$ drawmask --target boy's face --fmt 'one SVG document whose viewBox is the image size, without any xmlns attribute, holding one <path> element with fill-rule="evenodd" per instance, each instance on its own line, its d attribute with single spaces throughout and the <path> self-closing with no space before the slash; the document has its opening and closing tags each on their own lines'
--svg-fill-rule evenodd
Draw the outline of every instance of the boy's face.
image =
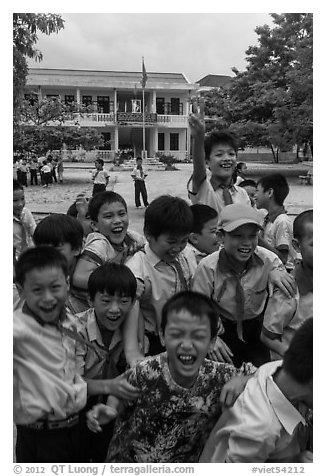
<svg viewBox="0 0 326 476">
<path fill-rule="evenodd" d="M 209 254 L 214 252 L 218 250 L 220 246 L 219 234 L 217 230 L 217 226 L 218 218 L 213 218 L 215 219 L 208 220 L 204 225 L 202 229 L 201 233 L 197 233 L 193 234 L 192 242 L 193 242 L 195 247 L 200 251 L 204 253 Z"/>
<path fill-rule="evenodd" d="M 213 175 L 225 180 L 232 177 L 234 171 L 236 166 L 236 153 L 234 149 L 230 145 L 226 144 L 214 144 L 209 156 L 208 164 L 212 174 Z"/>
<path fill-rule="evenodd" d="M 191 387 L 197 378 L 200 368 L 209 350 L 211 342 L 211 330 L 209 318 L 206 314 L 201 317 L 192 315 L 187 310 L 171 311 L 168 317 L 163 339 L 166 347 L 168 362 L 170 372 L 175 382 L 184 387 Z"/>
<path fill-rule="evenodd" d="M 13 215 L 18 218 L 20 218 L 22 211 L 25 205 L 25 201 L 24 192 L 23 190 L 15 190 L 13 193 Z"/>
<path fill-rule="evenodd" d="M 313 224 L 312 222 L 305 223 L 303 236 L 301 240 L 296 240 L 299 249 L 301 253 L 303 264 L 311 268 L 313 268 Z"/>
<path fill-rule="evenodd" d="M 34 269 L 26 273 L 24 284 L 21 289 L 22 295 L 31 311 L 43 321 L 46 323 L 53 323 L 58 322 L 61 313 L 64 307 L 69 288 L 68 279 L 60 268 L 52 267 L 48 267 L 46 268 Z"/>
<path fill-rule="evenodd" d="M 265 191 L 261 184 L 258 184 L 255 198 L 256 200 L 256 207 L 259 209 L 263 208 L 267 209 L 270 201 L 271 193 L 272 193 L 270 188 Z"/>
<path fill-rule="evenodd" d="M 98 324 L 101 329 L 113 331 L 117 329 L 125 319 L 132 306 L 134 302 L 131 297 L 123 297 L 115 293 L 115 295 L 110 295 L 105 292 L 97 292 L 93 301 L 92 300 L 92 305 L 94 308 L 97 319 Z"/>
<path fill-rule="evenodd" d="M 226 253 L 239 263 L 243 263 L 247 262 L 254 252 L 257 246 L 258 242 L 258 235 L 259 229 L 257 225 L 253 224 L 246 224 L 237 228 L 231 232 L 224 232 L 223 242 Z"/>
<path fill-rule="evenodd" d="M 95 161 L 95 165 L 96 169 L 99 169 L 97 170 L 101 169 L 102 166 L 101 165 L 98 161 Z"/>
<path fill-rule="evenodd" d="M 252 206 L 255 206 L 256 202 L 256 187 L 249 185 L 244 187 L 243 187 L 246 191 L 248 195 Z"/>
<path fill-rule="evenodd" d="M 189 238 L 189 234 L 178 236 L 167 233 L 163 233 L 156 238 L 150 235 L 147 238 L 150 247 L 153 252 L 162 260 L 166 262 L 170 262 L 176 259 L 179 254 L 186 246 Z"/>
<path fill-rule="evenodd" d="M 120 245 L 124 241 L 127 231 L 129 223 L 128 215 L 126 210 L 123 204 L 119 202 L 115 202 L 113 203 L 105 203 L 100 207 L 97 219 L 97 221 L 92 221 L 92 226 L 93 230 L 98 232 L 102 234 L 114 245 Z"/>
<path fill-rule="evenodd" d="M 60 245 L 55 247 L 62 254 L 66 257 L 68 264 L 68 268 L 69 270 L 73 263 L 75 258 L 80 252 L 80 250 L 73 249 L 71 243 L 65 242 Z"/>
</svg>

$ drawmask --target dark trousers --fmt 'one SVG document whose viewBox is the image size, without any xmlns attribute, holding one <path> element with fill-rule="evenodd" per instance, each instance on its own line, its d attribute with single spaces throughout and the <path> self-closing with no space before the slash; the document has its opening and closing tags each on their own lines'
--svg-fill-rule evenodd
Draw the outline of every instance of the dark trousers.
<svg viewBox="0 0 326 476">
<path fill-rule="evenodd" d="M 18 425 L 17 428 L 16 453 L 16 461 L 19 463 L 77 463 L 82 461 L 80 438 L 80 426 L 77 424 L 71 428 L 67 428 L 56 430 L 36 430 L 23 427 Z"/>
<path fill-rule="evenodd" d="M 134 184 L 135 186 L 135 203 L 136 207 L 137 207 L 141 206 L 140 195 L 142 196 L 142 201 L 143 199 L 144 206 L 148 206 L 147 196 L 147 192 L 145 182 L 141 180 L 135 180 Z"/>
<path fill-rule="evenodd" d="M 53 168 L 51 174 L 52 178 L 55 183 L 57 183 L 57 179 L 56 172 L 55 168 Z"/>
<path fill-rule="evenodd" d="M 34 185 L 38 185 L 37 175 L 37 171 L 36 169 L 34 170 L 30 170 L 30 180 L 31 185 L 36 184 Z"/>
<path fill-rule="evenodd" d="M 27 179 L 27 172 L 24 172 L 20 171 L 19 177 L 18 181 L 19 179 L 20 184 L 26 186 L 26 187 L 28 186 Z"/>
<path fill-rule="evenodd" d="M 93 196 L 99 193 L 106 191 L 106 185 L 104 184 L 95 184 L 93 185 L 93 189 L 92 196 Z"/>
<path fill-rule="evenodd" d="M 270 353 L 268 348 L 260 341 L 260 337 L 262 326 L 263 317 L 260 316 L 254 319 L 242 321 L 244 342 L 239 339 L 237 334 L 236 323 L 227 319 L 222 318 L 222 320 L 225 331 L 220 337 L 226 343 L 233 353 L 232 359 L 235 366 L 240 367 L 243 362 L 250 362 L 257 367 L 265 363 L 270 361 Z"/>
<path fill-rule="evenodd" d="M 43 172 L 42 179 L 42 183 L 45 185 L 51 184 L 52 182 L 52 176 L 51 172 L 45 172 L 44 174 Z"/>
</svg>

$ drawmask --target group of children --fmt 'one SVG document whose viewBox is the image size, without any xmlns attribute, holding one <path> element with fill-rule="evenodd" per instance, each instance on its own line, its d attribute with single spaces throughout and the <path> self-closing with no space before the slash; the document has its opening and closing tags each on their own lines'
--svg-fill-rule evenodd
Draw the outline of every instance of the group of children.
<svg viewBox="0 0 326 476">
<path fill-rule="evenodd" d="M 299 214 L 293 224 L 287 220 L 283 206 L 286 195 L 282 181 L 263 177 L 258 184 L 255 200 L 250 200 L 245 188 L 234 184 L 232 178 L 236 164 L 236 145 L 232 134 L 215 131 L 205 138 L 202 114 L 195 111 L 189 120 L 192 134 L 194 171 L 188 186 L 192 205 L 178 196 L 160 195 L 147 206 L 144 217 L 144 237 L 130 230 L 126 201 L 114 191 L 97 192 L 89 201 L 87 215 L 80 219 L 62 214 L 52 214 L 42 220 L 33 232 L 34 247 L 26 250 L 15 261 L 14 286 L 19 295 L 14 311 L 14 414 L 17 431 L 16 457 L 18 462 L 194 462 L 312 461 L 311 425 L 312 421 L 312 209 Z M 302 255 L 291 262 L 293 249 Z M 207 177 L 206 164 L 212 176 Z"/>
<path fill-rule="evenodd" d="M 63 183 L 63 161 L 61 157 L 57 158 L 49 154 L 47 157 L 38 157 L 33 153 L 29 159 L 24 157 L 14 160 L 14 178 L 22 185 L 26 187 L 28 186 L 28 174 L 30 177 L 30 185 L 39 185 L 38 179 L 40 179 L 41 185 L 45 187 L 54 182 Z"/>
</svg>

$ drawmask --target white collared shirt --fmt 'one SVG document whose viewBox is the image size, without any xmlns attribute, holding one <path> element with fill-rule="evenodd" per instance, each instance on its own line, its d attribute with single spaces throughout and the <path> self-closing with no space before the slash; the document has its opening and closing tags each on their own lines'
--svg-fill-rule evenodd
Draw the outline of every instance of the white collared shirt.
<svg viewBox="0 0 326 476">
<path fill-rule="evenodd" d="M 256 373 L 248 382 L 245 389 L 235 402 L 234 406 L 224 411 L 210 435 L 207 441 L 199 462 L 253 463 L 258 462 L 292 462 L 294 456 L 301 452 L 300 439 L 307 431 L 306 422 L 302 413 L 309 411 L 302 404 L 301 414 L 283 394 L 273 380 L 273 375 L 277 368 L 281 366 L 282 361 L 275 361 L 261 366 Z"/>
</svg>

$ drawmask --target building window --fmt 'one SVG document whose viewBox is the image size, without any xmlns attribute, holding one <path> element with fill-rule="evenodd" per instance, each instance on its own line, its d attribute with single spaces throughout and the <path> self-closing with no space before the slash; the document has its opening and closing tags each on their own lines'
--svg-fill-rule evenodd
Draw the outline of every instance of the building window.
<svg viewBox="0 0 326 476">
<path fill-rule="evenodd" d="M 60 100 L 60 96 L 59 95 L 51 94 L 47 94 L 46 97 L 47 99 L 55 101 L 58 100 Z"/>
<path fill-rule="evenodd" d="M 99 113 L 109 113 L 110 111 L 110 100 L 109 96 L 97 96 L 97 109 Z"/>
<path fill-rule="evenodd" d="M 170 150 L 174 150 L 175 151 L 179 150 L 179 134 L 177 133 L 170 133 Z"/>
<path fill-rule="evenodd" d="M 75 96 L 73 95 L 65 95 L 65 104 L 68 105 L 74 102 L 75 100 Z"/>
<path fill-rule="evenodd" d="M 164 108 L 164 98 L 156 98 L 156 113 L 159 114 L 163 114 L 165 113 Z"/>
<path fill-rule="evenodd" d="M 158 133 L 158 150 L 161 151 L 165 150 L 165 134 L 163 133 Z"/>
<path fill-rule="evenodd" d="M 82 104 L 87 107 L 88 106 L 92 104 L 92 96 L 82 96 Z"/>
<path fill-rule="evenodd" d="M 178 98 L 171 98 L 171 114 L 175 115 L 179 115 L 180 113 L 180 99 Z"/>
<path fill-rule="evenodd" d="M 101 133 L 102 136 L 104 141 L 103 146 L 99 147 L 100 150 L 111 150 L 111 142 L 110 144 L 111 137 L 111 133 L 109 132 L 105 132 Z"/>
<path fill-rule="evenodd" d="M 32 106 L 38 102 L 38 95 L 34 93 L 28 93 L 24 95 L 25 100 L 29 101 L 30 105 Z"/>
</svg>

